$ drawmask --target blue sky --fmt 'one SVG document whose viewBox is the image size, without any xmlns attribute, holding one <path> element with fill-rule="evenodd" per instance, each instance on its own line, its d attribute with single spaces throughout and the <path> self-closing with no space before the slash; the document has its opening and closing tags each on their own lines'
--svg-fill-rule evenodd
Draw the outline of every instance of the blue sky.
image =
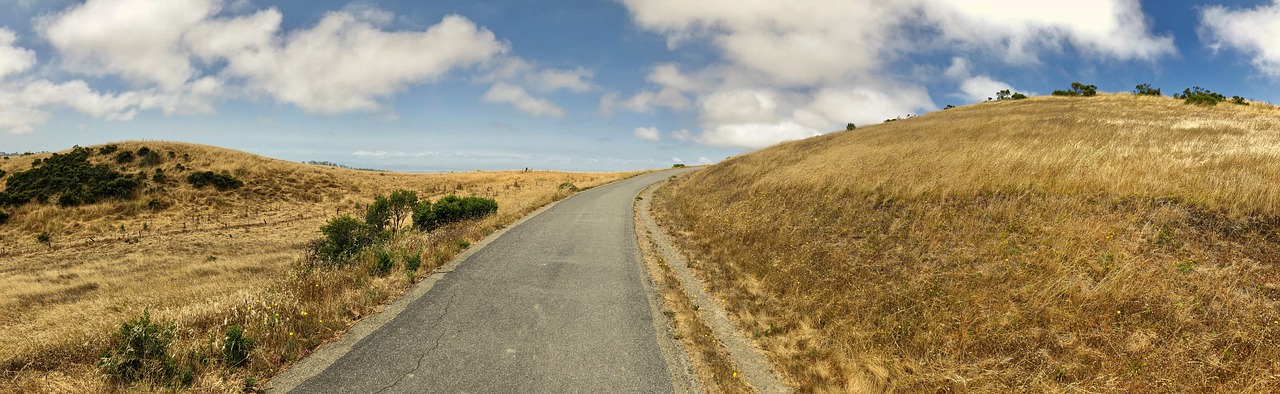
<svg viewBox="0 0 1280 394">
<path fill-rule="evenodd" d="M 420 171 L 491 169 L 621 170 L 668 167 L 675 162 L 711 162 L 779 142 L 843 129 L 845 122 L 861 124 L 980 101 L 1002 88 L 1042 95 L 1076 81 L 1095 84 L 1103 91 L 1130 91 L 1137 83 L 1150 83 L 1170 94 L 1194 85 L 1262 101 L 1280 103 L 1280 6 L 1271 1 L 1185 1 L 1081 0 L 1069 2 L 1033 2 L 1013 0 L 813 0 L 801 2 L 724 0 L 403 1 L 103 0 L 0 0 L 0 125 L 0 152 L 43 151 L 122 140 L 173 140 L 219 145 L 288 160 L 326 160 L 355 166 Z"/>
</svg>

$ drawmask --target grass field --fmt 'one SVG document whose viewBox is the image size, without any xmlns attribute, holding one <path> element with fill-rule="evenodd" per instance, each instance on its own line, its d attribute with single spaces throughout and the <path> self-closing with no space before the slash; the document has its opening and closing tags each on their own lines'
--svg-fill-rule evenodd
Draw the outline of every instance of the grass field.
<svg viewBox="0 0 1280 394">
<path fill-rule="evenodd" d="M 656 203 L 663 225 L 680 235 L 696 269 L 746 332 L 752 332 L 786 380 L 800 392 L 1280 392 L 1280 109 L 1266 104 L 1189 106 L 1176 99 L 1119 94 L 1085 98 L 1046 97 L 977 104 L 784 144 L 733 158 L 675 182 Z"/>
<path fill-rule="evenodd" d="M 147 309 L 155 319 L 175 324 L 176 338 L 171 351 L 182 363 L 194 358 L 197 375 L 190 388 L 200 391 L 236 391 L 264 380 L 321 343 L 340 334 L 356 320 L 372 312 L 471 243 L 570 192 L 559 185 L 568 181 L 583 189 L 625 177 L 624 173 L 488 172 L 418 174 L 370 172 L 294 163 L 208 146 L 162 142 L 117 142 L 121 151 L 147 147 L 162 154 L 164 162 L 156 167 L 110 164 L 127 173 L 162 168 L 170 179 L 146 184 L 135 201 L 112 201 L 65 209 L 53 204 L 29 204 L 16 209 L 3 208 L 13 216 L 0 229 L 0 391 L 61 392 L 167 390 L 161 381 L 120 388 L 95 368 L 110 336 L 125 321 L 139 317 Z M 334 270 L 312 269 L 302 264 L 305 243 L 320 237 L 319 227 L 336 214 L 359 216 L 374 196 L 403 188 L 433 200 L 447 194 L 495 197 L 500 207 L 497 215 L 427 233 L 403 230 L 386 248 L 396 254 L 398 274 L 406 257 L 416 253 L 425 263 L 414 275 L 371 276 L 361 269 Z M 247 367 L 229 368 L 203 358 L 217 358 L 224 330 L 230 325 L 243 325 L 258 344 Z M 238 190 L 195 189 L 184 181 L 187 172 L 205 170 L 232 174 L 246 183 Z M 0 164 L 9 174 L 26 169 L 48 154 L 9 158 Z M 51 237 L 48 244 L 36 240 L 42 231 Z M 93 157 L 94 162 L 109 162 L 108 157 Z M 361 263 L 368 263 L 372 256 L 361 256 Z"/>
</svg>

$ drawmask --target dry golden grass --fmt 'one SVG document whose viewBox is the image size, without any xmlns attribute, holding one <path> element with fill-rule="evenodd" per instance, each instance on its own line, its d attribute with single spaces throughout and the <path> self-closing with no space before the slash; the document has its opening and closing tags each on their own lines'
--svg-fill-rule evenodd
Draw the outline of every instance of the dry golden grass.
<svg viewBox="0 0 1280 394">
<path fill-rule="evenodd" d="M 1091 98 L 1045 97 L 979 104 L 780 145 L 729 160 L 681 180 L 666 189 L 656 205 L 665 225 L 681 234 L 695 266 L 747 332 L 775 329 L 757 339 L 779 371 L 801 392 L 955 391 L 996 392 L 1280 392 L 1280 109 L 1270 105 L 1195 107 L 1170 98 L 1105 95 Z"/>
<path fill-rule="evenodd" d="M 340 335 L 352 322 L 370 313 L 464 248 L 460 242 L 472 242 L 569 193 L 557 187 L 565 181 L 586 188 L 625 177 L 624 173 L 488 172 L 417 174 L 369 172 L 292 163 L 214 147 L 169 142 L 117 143 L 124 151 L 146 146 L 166 157 L 162 167 L 170 179 L 161 185 L 150 182 L 136 201 L 115 201 L 73 208 L 34 204 L 6 210 L 14 215 L 0 230 L 0 392 L 83 392 L 151 390 L 162 386 L 116 387 L 94 367 L 118 325 L 150 309 L 154 318 L 176 324 L 178 336 L 171 352 L 183 360 L 190 355 L 213 357 L 213 361 L 197 365 L 196 391 L 238 391 L 247 377 L 263 381 L 322 342 Z M 311 269 L 301 264 L 305 243 L 320 236 L 319 227 L 336 214 L 360 215 L 374 196 L 402 188 L 418 192 L 420 198 L 434 199 L 449 194 L 495 197 L 500 206 L 498 214 L 482 220 L 452 226 L 427 234 L 406 230 L 387 246 L 398 255 L 395 271 L 386 277 L 369 276 L 367 269 Z M 248 367 L 228 369 L 216 362 L 223 331 L 231 324 L 242 325 L 259 344 Z M 231 172 L 247 185 L 237 191 L 196 190 L 185 182 L 186 173 L 206 170 Z M 29 168 L 40 155 L 0 160 L 0 168 L 11 173 Z M 405 274 L 401 256 L 414 253 L 422 255 L 424 264 L 413 279 Z M 35 241 L 39 232 L 52 234 L 51 247 Z M 149 199 L 159 200 L 164 209 L 147 208 Z M 367 253 L 358 264 L 373 264 Z M 123 170 L 134 173 L 140 168 L 132 164 Z M 90 160 L 104 162 L 108 158 L 95 156 Z M 178 173 L 177 164 L 190 168 Z"/>
</svg>

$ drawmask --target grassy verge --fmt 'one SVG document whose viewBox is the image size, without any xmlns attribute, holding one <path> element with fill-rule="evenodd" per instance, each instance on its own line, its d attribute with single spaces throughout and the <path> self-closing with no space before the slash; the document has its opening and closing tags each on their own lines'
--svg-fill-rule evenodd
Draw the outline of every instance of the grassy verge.
<svg viewBox="0 0 1280 394">
<path fill-rule="evenodd" d="M 473 242 L 544 205 L 573 193 L 561 184 L 571 183 L 584 189 L 631 175 L 510 171 L 439 174 L 400 174 L 348 170 L 277 161 L 216 148 L 184 144 L 147 142 L 152 149 L 177 153 L 162 165 L 170 173 L 175 165 L 235 174 L 246 184 L 236 191 L 199 190 L 178 182 L 156 183 L 142 193 L 138 201 L 111 201 L 69 208 L 34 203 L 11 211 L 13 217 L 0 228 L 0 320 L 0 386 L 18 391 L 104 392 L 165 391 L 182 386 L 183 371 L 191 372 L 189 388 L 198 391 L 235 391 L 253 388 L 323 342 L 337 337 L 357 319 L 372 313 Z M 320 236 L 319 229 L 332 215 L 361 212 L 374 196 L 402 188 L 416 191 L 424 198 L 436 199 L 445 194 L 477 195 L 495 198 L 501 206 L 496 216 L 447 226 L 432 232 L 402 231 L 383 247 L 393 257 L 386 275 L 378 267 L 378 250 L 365 251 L 344 268 L 320 268 L 303 263 L 307 242 Z M 121 386 L 102 373 L 97 364 L 122 323 L 138 319 L 146 310 L 152 321 L 172 329 L 172 342 L 168 347 L 176 371 L 167 378 Z M 231 367 L 222 353 L 230 327 L 239 326 L 255 344 L 246 364 Z M 2 168 L 27 168 L 38 156 L 9 159 Z M 34 240 L 37 232 L 53 234 L 49 245 Z M 146 207 L 149 199 L 163 201 L 163 210 Z M 421 264 L 410 276 L 406 265 L 416 258 Z M 121 149 L 137 149 L 140 143 L 119 143 Z"/>
<path fill-rule="evenodd" d="M 800 392 L 994 391 L 1270 392 L 1280 388 L 1280 213 L 1280 130 L 1274 106 L 1191 107 L 1169 98 L 1107 95 L 1094 98 L 1041 98 L 975 105 L 782 145 L 729 160 L 678 181 L 656 203 L 662 223 L 677 234 L 697 270 L 742 326 L 768 333 L 757 338 L 778 370 Z"/>
</svg>

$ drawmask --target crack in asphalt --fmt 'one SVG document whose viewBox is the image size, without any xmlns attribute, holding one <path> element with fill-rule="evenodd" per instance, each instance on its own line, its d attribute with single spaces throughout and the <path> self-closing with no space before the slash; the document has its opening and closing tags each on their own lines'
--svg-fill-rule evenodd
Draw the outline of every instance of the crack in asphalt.
<svg viewBox="0 0 1280 394">
<path fill-rule="evenodd" d="M 406 377 L 415 373 L 420 367 L 426 356 L 430 354 L 438 348 L 442 339 L 446 332 L 441 332 L 435 339 L 432 347 L 419 355 L 414 367 L 410 370 L 404 373 L 392 383 L 378 390 L 377 393 L 382 393 L 396 386 Z M 450 307 L 457 296 L 456 292 L 451 295 L 442 312 L 434 321 L 439 322 L 447 315 Z"/>
</svg>

